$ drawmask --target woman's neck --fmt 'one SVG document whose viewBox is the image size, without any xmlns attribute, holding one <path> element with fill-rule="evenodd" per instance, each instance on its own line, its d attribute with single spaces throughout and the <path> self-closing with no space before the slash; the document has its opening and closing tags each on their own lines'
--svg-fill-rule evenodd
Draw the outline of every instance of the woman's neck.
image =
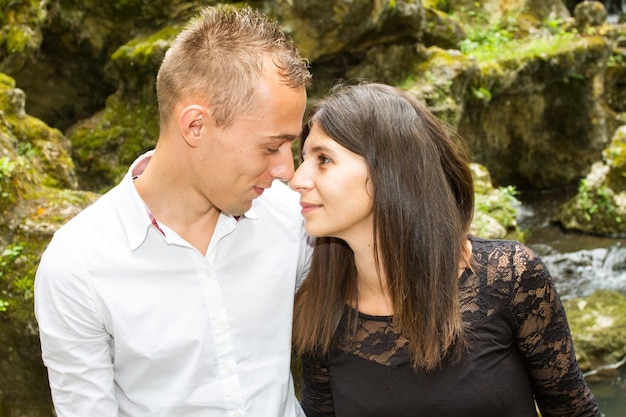
<svg viewBox="0 0 626 417">
<path fill-rule="evenodd" d="M 353 247 L 357 276 L 358 306 L 352 306 L 362 313 L 375 316 L 388 316 L 393 315 L 393 306 L 386 279 L 384 268 L 381 262 L 380 268 L 376 268 L 375 256 L 372 243 L 361 246 L 355 251 Z"/>
</svg>

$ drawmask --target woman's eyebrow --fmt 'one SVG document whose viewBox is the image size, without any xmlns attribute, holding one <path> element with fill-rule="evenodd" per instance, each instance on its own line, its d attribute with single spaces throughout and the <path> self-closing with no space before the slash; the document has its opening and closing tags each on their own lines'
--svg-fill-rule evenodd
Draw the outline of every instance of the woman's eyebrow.
<svg viewBox="0 0 626 417">
<path fill-rule="evenodd" d="M 329 148 L 323 145 L 317 145 L 310 149 L 309 151 L 313 153 L 319 153 L 321 152 L 330 154 L 334 154 L 334 152 Z"/>
</svg>

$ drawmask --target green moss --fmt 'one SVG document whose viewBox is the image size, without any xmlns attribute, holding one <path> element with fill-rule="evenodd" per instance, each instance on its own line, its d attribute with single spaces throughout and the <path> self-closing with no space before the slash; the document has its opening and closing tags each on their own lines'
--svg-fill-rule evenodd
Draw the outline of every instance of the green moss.
<svg viewBox="0 0 626 417">
<path fill-rule="evenodd" d="M 32 50 L 38 49 L 42 38 L 40 32 L 40 28 L 45 18 L 45 10 L 38 0 L 15 0 L 1 6 L 0 23 L 0 51 L 0 56 L 7 54 L 17 54 Z"/>
<path fill-rule="evenodd" d="M 73 175 L 74 164 L 64 147 L 63 143 L 65 139 L 60 131 L 50 127 L 39 119 L 26 115 L 19 117 L 15 115 L 6 115 L 5 121 L 10 128 L 11 133 L 17 140 L 17 152 L 28 164 L 29 168 L 32 172 L 27 176 L 32 184 L 40 182 L 44 185 L 62 188 L 67 187 L 71 188 L 75 186 Z M 52 159 L 46 152 L 55 154 Z"/>
<path fill-rule="evenodd" d="M 118 182 L 138 155 L 155 146 L 158 133 L 158 110 L 156 101 L 154 83 L 159 66 L 166 51 L 180 30 L 180 26 L 169 26 L 153 34 L 138 37 L 117 49 L 112 55 L 110 70 L 116 72 L 119 83 L 118 91 L 107 99 L 105 109 L 92 117 L 77 124 L 68 135 L 72 145 L 72 158 L 76 165 L 80 188 L 93 191 L 104 192 Z"/>
<path fill-rule="evenodd" d="M 512 35 L 505 32 L 496 32 L 482 42 L 478 42 L 471 40 L 462 41 L 461 48 L 464 53 L 473 55 L 480 62 L 496 60 L 519 60 L 531 57 L 545 57 L 546 59 L 550 56 L 562 53 L 567 50 L 580 47 L 588 41 L 579 39 L 574 33 L 567 32 L 556 35 L 550 38 L 524 39 L 516 39 Z"/>
<path fill-rule="evenodd" d="M 27 158 L 18 155 L 10 157 L 0 157 L 0 213 L 4 213 L 8 208 L 13 206 L 19 199 L 29 192 L 35 182 L 36 176 Z"/>
<path fill-rule="evenodd" d="M 580 366 L 584 370 L 592 369 L 604 364 L 616 362 L 626 356 L 626 296 L 615 291 L 597 290 L 586 299 L 580 298 L 569 299 L 564 302 Z"/>
<path fill-rule="evenodd" d="M 71 216 L 94 202 L 100 197 L 100 194 L 87 191 L 66 189 L 61 189 L 49 187 L 39 187 L 26 196 L 30 203 L 31 220 L 36 223 L 42 223 L 46 224 L 45 229 L 56 230 L 66 223 Z"/>
<path fill-rule="evenodd" d="M 124 97 L 118 93 L 108 98 L 105 110 L 90 120 L 85 121 L 68 135 L 72 143 L 72 157 L 75 162 L 81 189 L 99 192 L 104 192 L 117 183 L 127 171 L 128 167 L 137 156 L 155 146 L 159 131 L 158 116 L 158 110 L 156 102 L 143 102 L 139 99 L 132 99 Z"/>
<path fill-rule="evenodd" d="M 39 262 L 39 257 L 45 245 L 43 242 L 35 242 L 19 241 L 4 247 L 0 253 L 0 299 L 4 300 L 6 308 L 4 314 L 9 314 L 15 319 L 26 322 L 32 319 L 32 309 L 33 287 L 36 269 Z"/>
<path fill-rule="evenodd" d="M 604 159 L 608 167 L 607 180 L 607 186 L 611 188 L 615 193 L 626 192 L 626 129 L 623 129 L 615 135 L 610 144 L 603 152 Z"/>
<path fill-rule="evenodd" d="M 112 55 L 111 60 L 119 63 L 125 67 L 130 67 L 136 65 L 143 67 L 150 66 L 156 61 L 157 69 L 163 54 L 167 49 L 181 28 L 178 26 L 170 26 L 150 35 L 138 37 L 118 48 Z"/>
<path fill-rule="evenodd" d="M 486 167 L 480 164 L 472 163 L 470 166 L 473 176 L 475 195 L 475 207 L 474 218 L 471 227 L 470 233 L 478 236 L 492 238 L 506 238 L 525 241 L 525 232 L 519 228 L 516 220 L 518 208 L 521 204 L 517 197 L 518 193 L 514 186 L 494 188 L 492 184 L 490 175 Z"/>
<path fill-rule="evenodd" d="M 582 231 L 587 233 L 612 236 L 616 234 L 626 234 L 626 211 L 617 204 L 616 199 L 616 195 L 613 190 L 605 186 L 593 187 L 589 186 L 586 179 L 582 179 L 579 185 L 578 192 L 576 196 L 561 206 L 558 215 L 558 219 L 565 228 Z"/>
<path fill-rule="evenodd" d="M 623 54 L 617 53 L 613 53 L 609 58 L 607 62 L 607 66 L 609 67 L 620 68 L 626 68 L 626 59 Z"/>
<path fill-rule="evenodd" d="M 457 52 L 434 46 L 430 48 L 423 54 L 426 59 L 419 57 L 415 58 L 408 76 L 401 82 L 395 83 L 400 89 L 408 91 L 426 103 L 436 116 L 451 126 L 456 126 L 460 115 L 459 104 L 462 100 L 467 80 L 475 70 L 475 62 Z"/>
<path fill-rule="evenodd" d="M 5 48 L 9 54 L 20 53 L 24 52 L 30 48 L 37 46 L 37 42 L 35 38 L 35 34 L 28 26 L 21 26 L 17 27 L 15 26 L 7 29 L 6 32 Z"/>
<path fill-rule="evenodd" d="M 482 198 L 482 196 L 477 196 L 477 210 L 488 213 L 506 227 L 516 226 L 517 208 L 521 204 L 517 197 L 518 193 L 514 186 L 509 186 L 505 187 L 500 187 L 489 193 L 484 195 L 494 194 L 492 198 Z"/>
<path fill-rule="evenodd" d="M 46 185 L 62 187 L 75 187 L 76 183 L 73 175 L 73 164 L 64 146 L 67 142 L 60 131 L 50 127 L 41 120 L 26 114 L 24 108 L 25 103 L 23 91 L 15 89 L 15 81 L 10 77 L 0 73 L 0 134 L 3 139 L 3 150 L 4 157 L 0 182 L 0 194 L 5 197 L 0 197 L 0 210 L 4 210 L 14 203 L 32 186 L 42 183 Z M 7 193 L 11 196 L 6 198 Z"/>
<path fill-rule="evenodd" d="M 30 401 L 28 413 L 40 406 L 40 402 L 44 402 L 43 409 L 51 407 L 45 405 L 49 400 L 49 390 L 46 384 L 45 368 L 41 366 L 41 354 L 38 341 L 37 324 L 33 312 L 33 284 L 37 265 L 39 264 L 39 258 L 47 242 L 40 239 L 17 237 L 12 242 L 0 248 L 0 303 L 3 307 L 0 311 L 0 354 L 5 375 L 11 375 L 10 387 L 3 386 L 4 401 L 0 408 L 8 406 L 22 391 Z M 12 414 L 9 410 L 9 415 L 26 415 L 27 412 Z M 32 415 L 51 415 L 37 412 Z M 26 378 L 21 374 L 28 369 Z M 41 385 L 34 382 L 41 381 Z"/>
<path fill-rule="evenodd" d="M 476 202 L 474 220 L 472 224 L 472 233 L 479 236 L 497 238 L 508 238 L 523 241 L 525 240 L 525 233 L 519 228 L 516 220 L 517 214 L 517 208 L 520 204 L 516 197 L 517 193 L 513 187 L 501 187 L 483 191 L 475 195 Z M 504 235 L 493 235 L 491 222 L 494 221 L 503 228 Z"/>
<path fill-rule="evenodd" d="M 15 80 L 7 74 L 0 72 L 0 89 L 2 90 L 11 89 L 15 87 Z"/>
<path fill-rule="evenodd" d="M 446 12 L 446 13 L 450 11 L 450 5 L 448 1 L 449 0 L 422 0 L 422 4 L 424 8 L 428 8 Z"/>
<path fill-rule="evenodd" d="M 42 252 L 49 242 L 51 232 L 57 229 L 67 222 L 68 218 L 94 202 L 100 195 L 82 191 L 44 187 L 36 187 L 21 196 L 22 203 L 19 215 L 13 214 L 12 221 L 21 224 L 12 235 L 12 241 L 5 246 L 0 247 L 0 300 L 4 301 L 3 305 L 6 313 L 25 321 L 32 319 L 32 305 L 33 286 L 36 269 Z M 8 227 L 4 222 L 0 222 L 0 228 L 4 229 Z"/>
</svg>

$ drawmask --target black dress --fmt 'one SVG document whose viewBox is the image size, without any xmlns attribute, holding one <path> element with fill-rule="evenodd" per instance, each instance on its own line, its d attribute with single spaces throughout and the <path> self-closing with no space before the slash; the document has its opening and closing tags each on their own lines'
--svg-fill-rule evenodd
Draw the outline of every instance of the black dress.
<svg viewBox="0 0 626 417">
<path fill-rule="evenodd" d="M 308 356 L 303 358 L 302 406 L 308 417 L 328 416 L 347 417 L 537 417 L 536 404 L 544 417 L 565 416 L 569 417 L 600 416 L 596 402 L 578 369 L 566 316 L 548 271 L 540 258 L 532 250 L 517 242 L 471 238 L 477 266 L 464 272 L 460 279 L 460 302 L 470 348 L 457 364 L 445 359 L 440 368 L 429 374 L 411 369 L 406 340 L 393 328 L 392 317 L 371 316 L 359 313 L 356 334 L 353 338 L 346 330 L 346 316 L 354 312 L 347 308 L 335 337 L 331 354 L 327 358 Z"/>
</svg>

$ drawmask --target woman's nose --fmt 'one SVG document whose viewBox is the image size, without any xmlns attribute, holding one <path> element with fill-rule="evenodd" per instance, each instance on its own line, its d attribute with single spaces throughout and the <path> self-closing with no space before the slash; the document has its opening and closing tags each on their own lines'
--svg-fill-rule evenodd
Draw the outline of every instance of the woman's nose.
<svg viewBox="0 0 626 417">
<path fill-rule="evenodd" d="M 309 188 L 312 186 L 312 182 L 309 178 L 306 173 L 307 167 L 305 162 L 302 162 L 298 168 L 295 171 L 293 175 L 289 181 L 289 187 L 295 191 L 300 192 Z"/>
</svg>

